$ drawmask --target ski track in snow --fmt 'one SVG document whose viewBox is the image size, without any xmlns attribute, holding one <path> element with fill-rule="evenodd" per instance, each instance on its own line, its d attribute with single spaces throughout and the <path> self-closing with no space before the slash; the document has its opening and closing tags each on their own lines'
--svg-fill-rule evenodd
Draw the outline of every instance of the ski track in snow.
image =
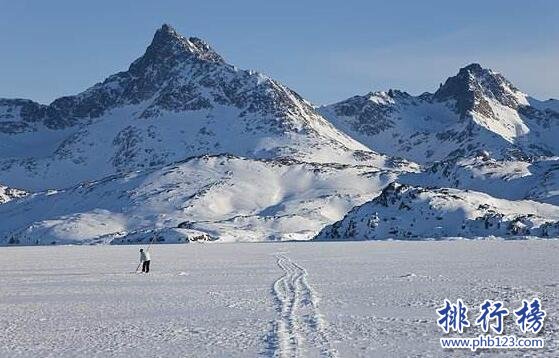
<svg viewBox="0 0 559 358">
<path fill-rule="evenodd" d="M 443 240 L 415 242 L 408 241 L 307 243 L 153 245 L 151 274 L 135 275 L 130 272 L 136 267 L 139 246 L 100 246 L 13 247 L 0 250 L 0 307 L 0 358 L 40 358 L 217 357 L 242 358 L 250 357 L 337 356 L 361 358 L 392 357 L 559 357 L 559 281 L 558 240 Z M 520 307 L 523 299 L 540 298 L 547 315 L 541 335 L 546 340 L 544 349 L 468 351 L 447 351 L 440 348 L 440 339 L 444 334 L 436 324 L 436 311 L 445 301 L 461 299 L 470 307 L 471 323 L 479 312 L 478 307 L 485 299 L 502 300 L 510 310 Z M 505 319 L 505 333 L 524 337 L 512 316 Z M 482 332 L 479 326 L 469 328 L 464 337 L 477 337 Z"/>
<path fill-rule="evenodd" d="M 308 282 L 306 269 L 299 265 L 283 254 L 276 254 L 277 264 L 285 273 L 273 283 L 272 292 L 276 302 L 279 316 L 273 326 L 271 337 L 275 344 L 271 355 L 275 357 L 301 357 L 316 350 L 319 357 L 338 357 L 338 353 L 329 340 L 325 327 L 327 325 L 318 307 L 319 300 L 316 294 Z"/>
</svg>

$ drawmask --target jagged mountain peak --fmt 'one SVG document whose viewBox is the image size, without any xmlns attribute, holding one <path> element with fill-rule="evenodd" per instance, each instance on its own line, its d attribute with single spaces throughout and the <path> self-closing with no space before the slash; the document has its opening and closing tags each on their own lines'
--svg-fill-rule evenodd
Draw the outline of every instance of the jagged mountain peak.
<svg viewBox="0 0 559 358">
<path fill-rule="evenodd" d="M 152 41 L 143 56 L 130 65 L 130 71 L 134 73 L 140 73 L 146 70 L 150 66 L 174 66 L 183 62 L 183 61 L 196 60 L 208 61 L 221 64 L 225 63 L 224 59 L 204 41 L 196 37 L 185 37 L 178 33 L 174 28 L 167 24 L 163 24 L 155 33 Z"/>
<path fill-rule="evenodd" d="M 455 157 L 472 156 L 480 150 L 485 150 L 494 158 L 519 158 L 523 160 L 532 156 L 551 156 L 559 150 L 554 137 L 548 130 L 556 125 L 559 114 L 554 101 L 541 102 L 529 97 L 520 91 L 500 73 L 474 63 L 460 69 L 456 75 L 448 78 L 436 93 L 424 93 L 418 96 L 413 96 L 401 91 L 370 92 L 362 96 L 353 96 L 343 101 L 319 108 L 319 112 L 338 128 L 377 152 L 400 157 L 420 163 L 430 163 L 443 160 L 449 156 Z"/>
<path fill-rule="evenodd" d="M 0 178 L 7 185 L 18 185 L 29 190 L 39 190 L 69 186 L 81 181 L 121 172 L 156 167 L 194 156 L 209 154 L 226 153 L 254 158 L 281 158 L 286 157 L 315 162 L 370 163 L 384 168 L 387 159 L 370 151 L 363 145 L 337 130 L 296 93 L 280 83 L 257 72 L 239 69 L 227 63 L 201 39 L 183 37 L 168 25 L 163 25 L 155 34 L 145 53 L 130 66 L 130 70 L 117 73 L 77 95 L 59 98 L 48 106 L 22 101 L 0 101 Z M 20 145 L 16 141 L 3 144 L 2 136 L 35 133 L 39 136 L 48 129 L 59 131 L 49 136 L 47 148 L 40 153 L 30 149 L 34 145 Z M 75 168 L 70 176 L 54 174 L 48 179 L 45 171 L 54 172 L 54 168 Z M 26 185 L 21 185 L 21 172 L 28 173 L 32 170 L 22 167 L 32 161 L 34 169 Z"/>
<path fill-rule="evenodd" d="M 0 107 L 10 108 L 12 118 L 20 117 L 22 121 L 4 122 L 0 127 L 0 132 L 18 133 L 36 130 L 34 123 L 42 123 L 49 128 L 54 129 L 67 128 L 94 118 L 98 118 L 116 107 L 131 104 L 136 105 L 145 101 L 154 100 L 154 96 L 161 92 L 181 103 L 186 99 L 195 100 L 195 94 L 189 93 L 179 96 L 184 92 L 189 92 L 184 88 L 175 88 L 178 93 L 167 94 L 172 90 L 172 82 L 193 76 L 191 69 L 195 66 L 200 74 L 208 73 L 212 70 L 218 68 L 233 69 L 203 40 L 193 37 L 187 38 L 181 35 L 169 25 L 165 24 L 155 33 L 152 41 L 143 55 L 131 64 L 128 71 L 117 73 L 77 95 L 57 98 L 48 107 L 28 100 L 14 100 L 0 99 Z M 191 108 L 199 108 L 201 103 L 189 104 Z"/>
<path fill-rule="evenodd" d="M 182 37 L 176 30 L 176 29 L 169 24 L 167 23 L 163 23 L 161 27 L 157 30 L 156 31 L 155 36 L 157 36 L 159 34 L 166 34 L 170 36 L 178 38 Z"/>
<path fill-rule="evenodd" d="M 511 92 L 516 93 L 520 92 L 513 84 L 500 73 L 489 68 L 485 68 L 477 63 L 473 63 L 460 69 L 457 77 L 465 80 L 470 87 L 471 90 L 475 90 L 478 86 L 488 91 L 491 91 L 495 97 L 504 92 Z"/>
<path fill-rule="evenodd" d="M 484 68 L 481 64 L 477 63 L 472 63 L 459 69 L 459 74 L 467 74 L 479 77 L 481 77 L 489 75 L 495 75 L 499 73 L 497 72 L 496 72 L 489 68 Z"/>
<path fill-rule="evenodd" d="M 497 102 L 504 106 L 515 109 L 522 105 L 527 104 L 526 95 L 520 91 L 508 80 L 501 74 L 488 68 L 483 67 L 477 63 L 473 63 L 460 69 L 457 75 L 448 78 L 442 86 L 434 93 L 434 98 L 440 101 L 451 100 L 456 100 L 457 110 L 463 117 L 473 111 L 475 111 L 488 117 L 492 116 L 491 109 L 487 100 L 492 100 Z"/>
</svg>

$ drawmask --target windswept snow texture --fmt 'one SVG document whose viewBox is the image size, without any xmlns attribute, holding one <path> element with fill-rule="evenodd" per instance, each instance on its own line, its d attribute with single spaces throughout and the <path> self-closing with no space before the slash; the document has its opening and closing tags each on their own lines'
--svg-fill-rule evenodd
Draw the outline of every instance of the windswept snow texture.
<svg viewBox="0 0 559 358">
<path fill-rule="evenodd" d="M 559 211 L 556 206 L 528 201 L 511 201 L 495 198 L 483 193 L 453 189 L 434 189 L 414 187 L 393 183 L 384 189 L 380 195 L 371 201 L 351 210 L 342 220 L 326 227 L 315 239 L 320 240 L 360 240 L 397 239 L 422 239 L 456 237 L 466 237 L 471 238 L 491 236 L 518 237 L 534 236 L 543 237 L 559 237 Z"/>
<path fill-rule="evenodd" d="M 153 171 L 136 172 L 109 177 L 99 181 L 85 183 L 66 190 L 51 191 L 30 195 L 26 200 L 0 205 L 0 217 L 11 218 L 0 222 L 0 244 L 19 245 L 37 245 L 95 243 L 111 243 L 116 244 L 146 242 L 157 236 L 157 242 L 165 243 L 182 242 L 204 235 L 222 241 L 309 240 L 325 225 L 341 219 L 351 208 L 373 198 L 390 182 L 396 179 L 399 168 L 381 170 L 365 166 L 351 166 L 335 164 L 312 164 L 288 160 L 256 160 L 227 156 L 206 156 L 192 159 Z"/>
<path fill-rule="evenodd" d="M 10 259 L 0 261 L 0 356 L 13 358 L 34 357 L 355 357 L 471 357 L 470 350 L 442 350 L 439 340 L 444 334 L 436 324 L 436 309 L 442 307 L 445 299 L 462 299 L 470 309 L 469 320 L 476 320 L 479 305 L 486 299 L 501 300 L 510 311 L 521 306 L 522 301 L 538 297 L 547 313 L 545 325 L 539 336 L 546 340 L 544 349 L 481 351 L 480 356 L 531 357 L 553 357 L 558 355 L 559 314 L 557 240 L 517 241 L 489 240 L 459 240 L 430 242 L 393 242 L 226 244 L 153 245 L 151 249 L 152 271 L 147 275 L 131 273 L 137 265 L 139 246 L 12 247 L 3 249 Z M 505 333 L 527 338 L 513 322 L 513 315 L 505 318 Z M 478 327 L 471 327 L 458 337 L 475 337 L 482 333 Z"/>
</svg>

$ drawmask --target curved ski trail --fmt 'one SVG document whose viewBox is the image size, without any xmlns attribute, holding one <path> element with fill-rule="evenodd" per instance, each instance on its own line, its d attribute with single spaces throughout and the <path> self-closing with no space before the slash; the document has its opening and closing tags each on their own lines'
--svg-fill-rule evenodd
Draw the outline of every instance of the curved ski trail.
<svg viewBox="0 0 559 358">
<path fill-rule="evenodd" d="M 273 285 L 272 292 L 276 301 L 279 316 L 275 323 L 273 335 L 276 345 L 273 357 L 301 357 L 305 356 L 338 357 L 338 353 L 329 340 L 326 330 L 326 323 L 318 307 L 318 298 L 307 279 L 307 271 L 283 254 L 276 255 L 278 265 L 284 273 Z"/>
</svg>

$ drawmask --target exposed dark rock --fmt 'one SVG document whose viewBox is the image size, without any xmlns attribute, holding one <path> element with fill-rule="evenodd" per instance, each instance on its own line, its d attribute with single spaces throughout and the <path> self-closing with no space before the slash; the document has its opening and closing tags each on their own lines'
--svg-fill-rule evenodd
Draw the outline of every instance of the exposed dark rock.
<svg viewBox="0 0 559 358">
<path fill-rule="evenodd" d="M 471 64 L 459 70 L 456 76 L 448 78 L 445 83 L 438 89 L 434 95 L 434 99 L 439 101 L 456 100 L 456 111 L 463 117 L 467 116 L 470 112 L 474 111 L 487 117 L 494 117 L 494 114 L 486 98 L 492 98 L 504 105 L 514 109 L 518 108 L 519 104 L 516 98 L 512 93 L 518 91 L 505 77 L 500 74 L 487 69 L 483 68 L 478 64 Z"/>
</svg>

